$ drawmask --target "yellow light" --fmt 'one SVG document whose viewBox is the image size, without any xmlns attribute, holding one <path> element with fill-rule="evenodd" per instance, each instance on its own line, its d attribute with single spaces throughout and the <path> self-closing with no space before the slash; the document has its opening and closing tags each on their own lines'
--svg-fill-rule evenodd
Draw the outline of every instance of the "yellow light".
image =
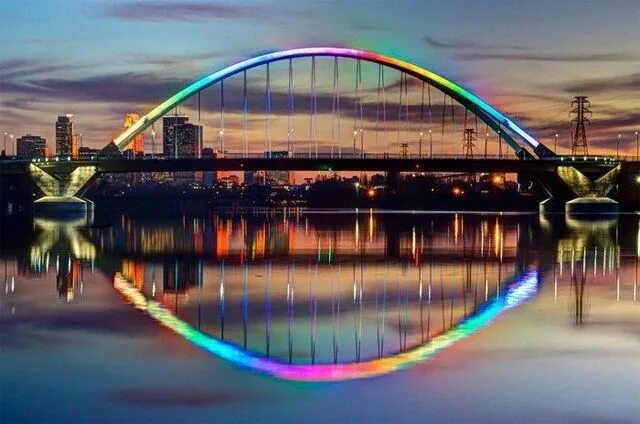
<svg viewBox="0 0 640 424">
<path fill-rule="evenodd" d="M 463 193 L 461 189 L 458 187 L 454 187 L 452 191 L 454 195 L 456 195 L 457 196 L 462 194 Z"/>
<path fill-rule="evenodd" d="M 376 193 L 374 189 L 369 189 L 368 192 L 369 197 L 374 197 Z"/>
</svg>

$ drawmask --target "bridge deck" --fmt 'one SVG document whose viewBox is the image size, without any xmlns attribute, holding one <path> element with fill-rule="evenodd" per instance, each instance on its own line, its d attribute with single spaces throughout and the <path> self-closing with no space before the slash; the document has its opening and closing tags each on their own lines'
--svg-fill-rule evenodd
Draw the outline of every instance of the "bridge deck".
<svg viewBox="0 0 640 424">
<path fill-rule="evenodd" d="M 319 158 L 231 158 L 129 159 L 117 158 L 113 159 L 40 161 L 35 164 L 48 173 L 57 174 L 66 174 L 81 166 L 95 166 L 97 172 L 102 173 L 224 171 L 266 170 L 299 171 L 369 171 L 392 172 L 501 172 L 508 173 L 531 172 L 554 172 L 557 166 L 565 165 L 574 166 L 584 172 L 599 172 L 613 168 L 622 162 L 610 160 L 585 160 L 568 158 L 551 160 L 535 160 L 480 158 L 334 158 L 329 157 Z M 29 160 L 0 161 L 0 175 L 23 174 L 28 171 Z M 639 172 L 640 161 L 623 162 L 626 172 Z"/>
</svg>

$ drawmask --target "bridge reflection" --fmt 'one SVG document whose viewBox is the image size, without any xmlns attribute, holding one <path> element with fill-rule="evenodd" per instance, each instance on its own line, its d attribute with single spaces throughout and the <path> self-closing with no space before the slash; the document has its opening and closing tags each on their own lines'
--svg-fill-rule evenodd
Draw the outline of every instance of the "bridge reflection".
<svg viewBox="0 0 640 424">
<path fill-rule="evenodd" d="M 80 222 L 35 221 L 29 242 L 16 249 L 13 275 L 5 275 L 5 293 L 9 296 L 22 281 L 55 273 L 56 292 L 70 303 L 83 295 L 83 281 L 89 272 L 101 271 L 114 280 L 114 288 L 129 302 L 192 343 L 220 357 L 287 379 L 329 380 L 377 375 L 420 362 L 493 321 L 500 314 L 543 291 L 555 304 L 564 298 L 572 325 L 589 325 L 591 313 L 602 313 L 593 296 L 604 292 L 614 302 L 638 302 L 638 218 L 584 224 L 561 217 L 551 221 L 536 216 L 318 213 L 307 211 L 216 212 L 206 218 L 165 221 L 149 221 L 121 216 L 113 226 L 86 226 Z"/>
</svg>

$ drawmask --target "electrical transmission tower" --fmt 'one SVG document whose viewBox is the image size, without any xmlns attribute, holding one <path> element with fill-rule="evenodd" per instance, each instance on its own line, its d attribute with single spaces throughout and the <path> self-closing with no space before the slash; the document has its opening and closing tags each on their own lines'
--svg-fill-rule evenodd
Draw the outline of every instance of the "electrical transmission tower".
<svg viewBox="0 0 640 424">
<path fill-rule="evenodd" d="M 473 150 L 475 146 L 476 137 L 474 129 L 470 128 L 466 128 L 464 131 L 463 143 L 464 155 L 469 158 L 473 158 Z"/>
<path fill-rule="evenodd" d="M 593 113 L 589 110 L 590 104 L 586 96 L 575 96 L 571 104 L 572 108 L 570 115 L 576 115 L 571 121 L 572 126 L 575 125 L 572 142 L 572 155 L 588 155 L 588 147 L 585 126 L 585 122 L 590 125 L 590 120 L 585 115 L 591 116 Z"/>
</svg>

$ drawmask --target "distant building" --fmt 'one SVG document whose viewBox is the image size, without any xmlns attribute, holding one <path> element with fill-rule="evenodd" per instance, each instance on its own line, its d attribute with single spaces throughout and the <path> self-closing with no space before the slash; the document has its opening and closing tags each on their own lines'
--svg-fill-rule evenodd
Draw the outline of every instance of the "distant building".
<svg viewBox="0 0 640 424">
<path fill-rule="evenodd" d="M 243 176 L 245 185 L 265 185 L 265 171 L 245 171 Z"/>
<path fill-rule="evenodd" d="M 173 115 L 175 116 L 167 116 L 163 118 L 163 155 L 166 157 L 196 157 L 201 150 L 203 134 L 202 126 L 189 123 L 187 116 Z"/>
<path fill-rule="evenodd" d="M 276 186 L 287 185 L 290 183 L 290 171 L 265 171 L 265 184 L 272 186 Z M 290 157 L 290 153 L 287 151 L 272 151 L 265 153 L 265 156 L 274 159 L 285 159 Z"/>
<path fill-rule="evenodd" d="M 143 142 L 144 144 L 144 138 L 143 134 L 139 134 L 134 138 L 133 142 L 132 151 L 135 156 L 143 154 L 144 150 Z M 130 128 L 133 124 L 139 120 L 139 115 L 136 113 L 126 113 L 124 121 L 124 129 L 126 130 Z"/>
<path fill-rule="evenodd" d="M 78 147 L 77 140 L 74 136 L 73 127 L 73 123 L 71 119 L 73 114 L 59 115 L 55 125 L 56 133 L 56 155 L 77 157 L 78 151 Z"/>
<path fill-rule="evenodd" d="M 46 141 L 43 137 L 28 134 L 22 137 L 21 137 L 16 140 L 16 153 L 18 157 L 29 158 L 42 158 L 46 156 Z"/>
<path fill-rule="evenodd" d="M 213 186 L 217 180 L 217 176 L 215 171 L 205 171 L 201 173 L 201 177 L 200 179 L 203 185 L 208 186 Z M 215 158 L 214 150 L 211 148 L 203 148 L 201 151 L 201 158 Z M 197 176 L 195 180 L 198 180 Z"/>
<path fill-rule="evenodd" d="M 100 155 L 101 151 L 100 149 L 93 149 L 85 146 L 78 148 L 78 156 L 81 158 L 91 158 L 92 156 L 96 156 Z"/>
</svg>

